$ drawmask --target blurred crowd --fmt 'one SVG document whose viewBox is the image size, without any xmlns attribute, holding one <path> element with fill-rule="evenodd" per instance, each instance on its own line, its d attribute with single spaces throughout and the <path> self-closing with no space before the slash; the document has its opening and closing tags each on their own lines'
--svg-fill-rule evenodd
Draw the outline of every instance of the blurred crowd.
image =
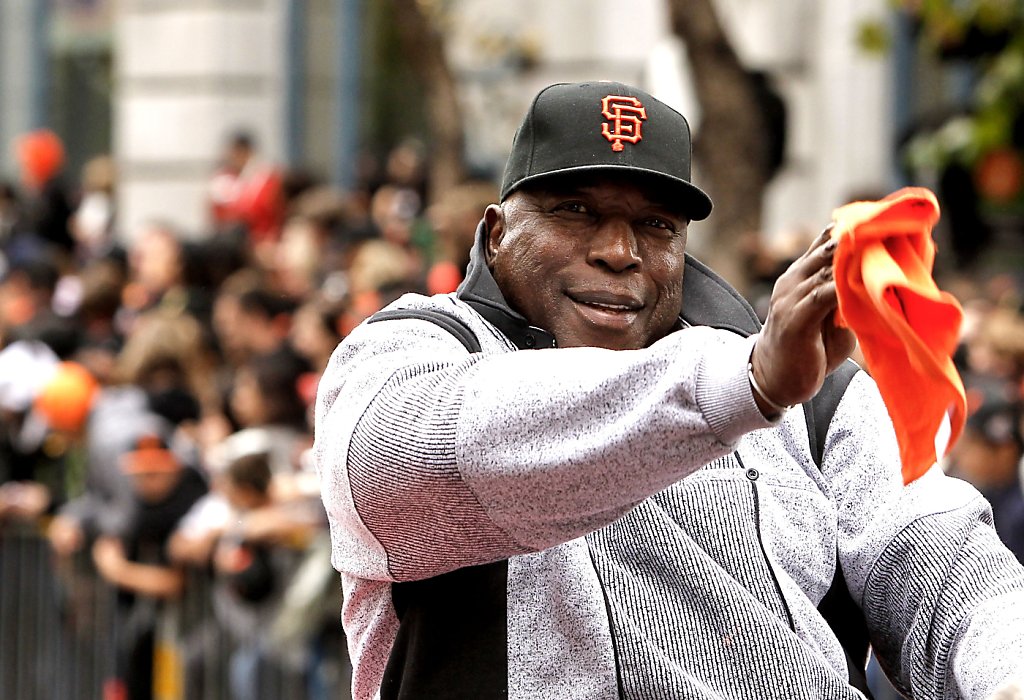
<svg viewBox="0 0 1024 700">
<path fill-rule="evenodd" d="M 181 231 L 168 221 L 151 221 L 128 232 L 119 228 L 115 192 L 118 174 L 108 155 L 91 159 L 76 179 L 64 171 L 64 148 L 56 135 L 46 130 L 26 134 L 14 144 L 20 181 L 0 184 L 0 529 L 28 523 L 41 528 L 58 562 L 85 555 L 100 578 L 117 588 L 124 625 L 115 683 L 129 697 L 150 697 L 155 603 L 187 595 L 188 570 L 204 570 L 212 577 L 213 619 L 188 643 L 187 682 L 205 677 L 200 667 L 224 651 L 235 698 L 256 698 L 259 666 L 340 635 L 340 585 L 330 566 L 325 519 L 308 453 L 312 443 L 312 410 L 318 379 L 337 343 L 354 325 L 406 291 L 452 292 L 462 278 L 479 213 L 495 196 L 492 183 L 469 183 L 437 197 L 427 189 L 423 147 L 415 141 L 400 143 L 376 166 L 364 167 L 364 182 L 352 192 L 340 191 L 299 170 L 286 170 L 262 158 L 250 133 L 230 134 L 206 191 L 207 231 Z"/>
<path fill-rule="evenodd" d="M 358 187 L 343 192 L 300 169 L 287 170 L 261 156 L 258 143 L 245 131 L 229 135 L 206 190 L 207 230 L 183 232 L 169 221 L 151 221 L 127 232 L 117 220 L 117 167 L 109 156 L 95 157 L 78 173 L 65 173 L 63 147 L 58 136 L 45 130 L 24 134 L 14 146 L 20 180 L 0 185 L 0 528 L 38 527 L 67 586 L 84 585 L 64 562 L 85 556 L 94 574 L 117 589 L 124 622 L 112 697 L 150 697 L 156 608 L 188 594 L 190 570 L 208 575 L 211 618 L 191 632 L 185 652 L 186 697 L 200 697 L 205 664 L 224 663 L 235 698 L 257 698 L 261 667 L 298 656 L 314 687 L 318 659 L 344 655 L 339 619 L 340 589 L 329 560 L 330 547 L 316 477 L 310 462 L 312 405 L 319 377 L 336 345 L 356 324 L 404 292 L 452 292 L 462 279 L 479 215 L 498 196 L 493 182 L 469 182 L 448 192 L 431 192 L 422 143 L 403 141 L 378 161 L 366 159 Z M 1021 486 L 1024 325 L 1021 278 L 1006 274 L 988 279 L 950 278 L 944 284 L 963 302 L 966 311 L 959 366 L 968 390 L 971 412 L 966 432 L 947 459 L 947 469 L 975 484 L 993 502 L 996 527 L 1019 558 L 1024 559 L 1024 496 Z M 777 238 L 772 246 L 753 236 L 746 250 L 751 302 L 763 313 L 773 280 L 807 241 Z M 74 618 L 75 595 L 67 603 Z"/>
</svg>

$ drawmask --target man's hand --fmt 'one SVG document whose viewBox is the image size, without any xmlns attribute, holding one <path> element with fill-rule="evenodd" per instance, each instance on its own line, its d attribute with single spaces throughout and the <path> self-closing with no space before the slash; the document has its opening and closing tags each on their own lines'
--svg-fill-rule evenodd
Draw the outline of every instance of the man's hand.
<svg viewBox="0 0 1024 700">
<path fill-rule="evenodd" d="M 0 485 L 0 517 L 7 515 L 14 518 L 26 521 L 36 519 L 45 512 L 51 501 L 49 490 L 40 483 L 28 481 L 24 482 L 10 482 Z"/>
<path fill-rule="evenodd" d="M 70 556 L 82 548 L 85 538 L 81 525 L 75 520 L 66 516 L 57 516 L 51 522 L 47 534 L 55 553 L 63 557 Z"/>
<path fill-rule="evenodd" d="M 836 245 L 831 239 L 831 224 L 779 278 L 774 286 L 767 318 L 751 357 L 752 369 L 757 384 L 764 394 L 761 398 L 780 405 L 793 405 L 811 399 L 820 388 L 826 376 L 847 358 L 857 345 L 852 331 L 835 326 L 834 320 L 837 304 L 836 287 L 831 266 Z"/>
<path fill-rule="evenodd" d="M 127 561 L 122 544 L 117 538 L 105 536 L 98 539 L 94 544 L 92 551 L 93 561 L 99 573 L 108 581 L 119 585 L 122 578 L 122 572 L 126 561 Z"/>
</svg>

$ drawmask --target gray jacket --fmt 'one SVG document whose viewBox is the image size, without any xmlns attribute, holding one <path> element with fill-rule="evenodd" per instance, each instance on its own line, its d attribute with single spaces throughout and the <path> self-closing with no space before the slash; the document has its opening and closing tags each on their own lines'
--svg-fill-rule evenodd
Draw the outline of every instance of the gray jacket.
<svg viewBox="0 0 1024 700">
<path fill-rule="evenodd" d="M 461 295 L 405 296 L 394 307 L 430 307 L 456 316 L 474 330 L 483 352 L 471 355 L 451 333 L 425 320 L 390 320 L 359 326 L 338 348 L 319 387 L 315 452 L 333 539 L 333 562 L 345 585 L 343 619 L 354 663 L 354 697 L 667 698 L 855 698 L 842 648 L 816 607 L 832 581 L 838 551 L 851 593 L 864 610 L 875 652 L 900 688 L 918 698 L 982 697 L 1008 678 L 1024 678 L 1024 570 L 996 538 L 988 505 L 974 489 L 936 469 L 904 488 L 892 426 L 872 380 L 862 372 L 855 377 L 832 419 L 820 471 L 811 458 L 802 412 L 790 411 L 777 425 L 765 421 L 754 403 L 745 371 L 753 339 L 710 327 L 684 327 L 644 350 L 624 351 L 582 348 L 518 352 L 504 331 L 467 303 Z M 502 313 L 511 315 L 479 260 L 469 282 Z M 547 345 L 551 337 L 520 320 L 520 329 Z"/>
</svg>

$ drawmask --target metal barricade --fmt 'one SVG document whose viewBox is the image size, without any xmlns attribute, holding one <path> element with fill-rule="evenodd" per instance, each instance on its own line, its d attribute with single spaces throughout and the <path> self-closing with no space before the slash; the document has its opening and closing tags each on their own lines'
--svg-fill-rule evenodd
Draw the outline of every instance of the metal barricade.
<svg viewBox="0 0 1024 700">
<path fill-rule="evenodd" d="M 4 700 L 106 700 L 124 696 L 114 683 L 119 645 L 124 640 L 127 609 L 117 591 L 98 577 L 86 552 L 64 561 L 55 557 L 39 525 L 2 523 L 0 527 L 0 697 Z M 350 672 L 337 616 L 301 639 L 278 639 L 280 650 L 267 643 L 280 634 L 277 628 L 261 629 L 247 639 L 231 635 L 220 623 L 213 607 L 215 582 L 207 571 L 188 571 L 185 593 L 180 600 L 156 603 L 152 664 L 154 700 L 323 700 L 349 697 Z M 292 574 L 298 574 L 310 560 L 323 554 L 313 547 L 283 553 L 292 560 Z M 285 608 L 281 610 L 283 616 L 301 614 Z"/>
<path fill-rule="evenodd" d="M 103 682 L 113 674 L 113 647 L 116 643 L 114 608 L 115 591 L 96 578 L 83 555 L 58 564 L 38 527 L 30 524 L 6 523 L 0 531 L 0 697 L 21 700 L 61 698 L 91 700 L 102 697 Z"/>
</svg>

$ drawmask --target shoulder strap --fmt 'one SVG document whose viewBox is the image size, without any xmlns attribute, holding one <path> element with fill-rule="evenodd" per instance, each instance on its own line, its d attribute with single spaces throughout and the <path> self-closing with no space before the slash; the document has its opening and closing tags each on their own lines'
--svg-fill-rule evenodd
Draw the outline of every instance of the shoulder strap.
<svg viewBox="0 0 1024 700">
<path fill-rule="evenodd" d="M 392 600 L 400 625 L 382 680 L 380 697 L 384 699 L 414 697 L 497 698 L 507 696 L 506 639 L 506 599 L 507 560 L 489 564 L 463 568 L 425 580 L 395 583 L 392 587 Z M 479 340 L 467 324 L 455 316 L 438 310 L 420 308 L 380 310 L 367 319 L 366 323 L 402 319 L 417 319 L 431 322 L 447 331 L 462 343 L 470 353 L 482 352 Z"/>
<path fill-rule="evenodd" d="M 389 309 L 376 312 L 366 320 L 367 324 L 380 321 L 402 319 L 415 319 L 424 320 L 435 324 L 447 331 L 463 344 L 470 353 L 481 353 L 481 347 L 478 339 L 466 323 L 454 316 L 434 309 L 420 308 L 416 309 L 410 308 L 408 309 Z"/>
<path fill-rule="evenodd" d="M 854 362 L 847 360 L 827 377 L 818 393 L 809 401 L 802 404 L 807 425 L 810 451 L 816 465 L 821 468 L 826 435 L 833 415 L 846 389 L 854 376 L 860 369 Z"/>
<path fill-rule="evenodd" d="M 858 689 L 868 698 L 872 697 L 868 688 L 865 670 L 868 658 L 869 642 L 866 623 L 862 611 L 853 599 L 847 585 L 840 561 L 837 554 L 835 573 L 829 589 L 819 605 L 818 609 L 840 642 L 846 654 L 850 685 Z M 830 423 L 836 409 L 853 377 L 860 369 L 854 362 L 847 360 L 828 376 L 818 394 L 811 400 L 802 404 L 807 425 L 810 452 L 817 467 L 821 470 L 825 442 Z"/>
</svg>

